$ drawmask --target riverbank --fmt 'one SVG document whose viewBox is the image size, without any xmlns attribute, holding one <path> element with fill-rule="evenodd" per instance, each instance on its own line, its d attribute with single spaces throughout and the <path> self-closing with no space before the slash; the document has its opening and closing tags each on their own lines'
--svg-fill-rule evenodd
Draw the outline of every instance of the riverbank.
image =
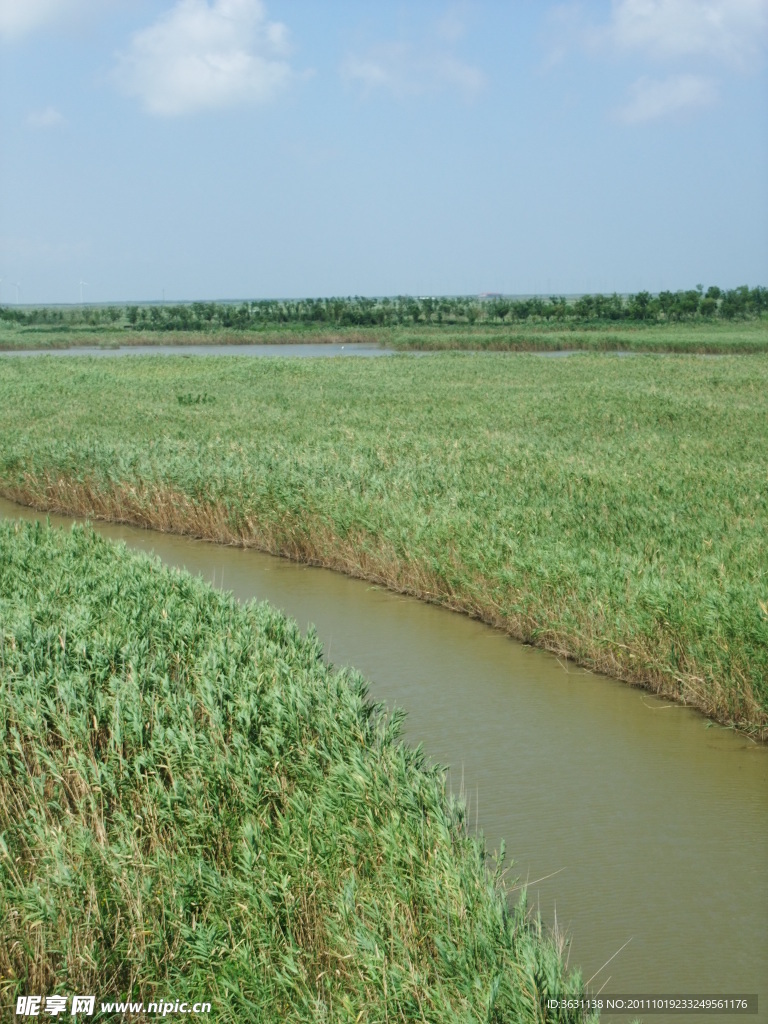
<svg viewBox="0 0 768 1024">
<path fill-rule="evenodd" d="M 124 524 L 93 522 L 97 535 L 199 576 L 243 602 L 266 601 L 318 637 L 335 666 L 354 666 L 369 681 L 372 700 L 408 710 L 402 733 L 408 745 L 421 745 L 432 761 L 448 767 L 448 789 L 468 799 L 467 817 L 474 831 L 481 829 L 489 851 L 498 850 L 503 838 L 515 859 L 511 874 L 530 882 L 529 897 L 549 927 L 558 922 L 568 930 L 568 961 L 593 983 L 604 992 L 739 991 L 768 996 L 758 982 L 768 953 L 763 914 L 768 884 L 768 749 L 735 730 L 713 726 L 698 713 L 519 644 L 481 622 L 343 574 L 232 545 L 221 545 Z M 0 518 L 50 522 L 69 532 L 76 519 L 30 509 L 0 498 Z M 631 938 L 605 972 L 598 969 Z"/>
<path fill-rule="evenodd" d="M 65 349 L 87 347 L 113 349 L 140 346 L 223 346 L 307 344 L 372 344 L 399 351 L 591 351 L 660 352 L 696 354 L 755 354 L 768 352 L 768 317 L 747 320 L 723 321 L 687 321 L 661 324 L 630 322 L 562 325 L 556 322 L 459 324 L 420 324 L 391 327 L 332 327 L 311 324 L 243 330 L 215 328 L 206 331 L 130 329 L 120 326 L 83 326 L 0 324 L 0 351 Z"/>
<path fill-rule="evenodd" d="M 242 605 L 191 576 L 99 539 L 89 530 L 64 531 L 9 520 L 0 524 L 0 613 L 3 685 L 0 689 L 0 970 L 17 985 L 2 996 L 94 990 L 105 998 L 149 1001 L 159 991 L 181 1000 L 212 1002 L 214 1021 L 451 1021 L 471 1019 L 576 1022 L 581 1014 L 546 1011 L 546 996 L 580 992 L 579 976 L 565 974 L 563 946 L 520 906 L 510 911 L 499 869 L 490 873 L 481 842 L 468 832 L 463 805 L 446 795 L 444 774 L 398 740 L 402 715 L 385 720 L 358 673 L 335 671 L 323 663 L 320 644 L 265 604 Z"/>
<path fill-rule="evenodd" d="M 717 719 L 764 737 L 768 720 L 768 622 L 764 581 L 768 557 L 764 468 L 768 461 L 768 364 L 763 360 L 622 359 L 592 356 L 552 361 L 523 356 L 445 356 L 415 360 L 185 360 L 142 356 L 128 361 L 4 360 L 0 372 L 0 492 L 37 508 L 110 519 L 255 547 L 342 570 L 471 614 L 523 640 L 688 703 Z"/>
</svg>

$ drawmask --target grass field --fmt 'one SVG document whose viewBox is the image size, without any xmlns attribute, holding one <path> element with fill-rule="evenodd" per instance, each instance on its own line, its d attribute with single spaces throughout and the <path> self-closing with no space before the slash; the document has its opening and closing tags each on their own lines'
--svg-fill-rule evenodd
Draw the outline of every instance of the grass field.
<svg viewBox="0 0 768 1024">
<path fill-rule="evenodd" d="M 79 526 L 69 533 L 7 520 L 0 524 L 0 1000 L 3 1020 L 12 1018 L 16 995 L 95 992 L 104 1000 L 175 1000 L 212 1003 L 211 1021 L 352 1024 L 428 1021 L 432 1024 L 577 1022 L 580 1013 L 547 1010 L 546 996 L 579 994 L 579 978 L 565 975 L 562 944 L 525 913 L 524 903 L 509 909 L 499 868 L 491 872 L 480 841 L 467 831 L 463 807 L 446 794 L 444 774 L 398 740 L 400 715 L 385 719 L 368 700 L 362 677 L 325 666 L 319 643 L 265 604 L 242 606 L 198 580 L 106 542 Z"/>
<path fill-rule="evenodd" d="M 320 324 L 270 326 L 255 330 L 213 329 L 209 331 L 179 331 L 125 330 L 122 326 L 104 327 L 46 325 L 26 326 L 0 322 L 0 350 L 62 348 L 85 346 L 113 348 L 137 345 L 274 344 L 318 342 L 366 342 L 402 350 L 443 350 L 538 351 L 571 350 L 670 352 L 709 354 L 733 354 L 768 353 L 768 318 L 731 321 L 690 321 L 667 324 L 650 324 L 623 322 L 589 325 L 546 323 L 459 325 L 427 325 L 387 327 L 332 327 Z"/>
<path fill-rule="evenodd" d="M 5 495 L 40 507 L 125 521 L 258 547 L 342 569 L 482 618 L 524 640 L 693 704 L 719 720 L 765 736 L 768 712 L 768 363 L 764 358 L 620 357 L 583 354 L 555 361 L 530 355 L 442 355 L 422 359 L 350 360 L 266 360 L 143 357 L 129 360 L 4 359 L 0 365 L 0 489 Z"/>
</svg>

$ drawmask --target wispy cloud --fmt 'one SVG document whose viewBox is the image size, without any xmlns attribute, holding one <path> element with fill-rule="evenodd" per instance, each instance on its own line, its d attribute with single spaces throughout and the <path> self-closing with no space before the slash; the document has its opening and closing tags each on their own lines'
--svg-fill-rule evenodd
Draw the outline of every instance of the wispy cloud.
<svg viewBox="0 0 768 1024">
<path fill-rule="evenodd" d="M 265 103 L 276 97 L 295 76 L 286 58 L 289 52 L 287 27 L 281 23 L 268 20 L 264 4 L 259 0 L 179 0 L 173 8 L 152 25 L 134 34 L 128 52 L 119 55 L 114 78 L 124 93 L 138 98 L 151 114 L 173 116 L 246 103 Z"/>
<path fill-rule="evenodd" d="M 741 68 L 748 66 L 765 47 L 768 36 L 768 0 L 613 0 L 610 23 L 593 31 L 593 41 L 616 49 L 641 51 L 652 57 L 664 59 L 694 56 L 713 58 Z"/>
<path fill-rule="evenodd" d="M 570 2 L 561 3 L 549 8 L 544 19 L 545 27 L 545 41 L 546 55 L 541 66 L 544 71 L 548 70 L 560 63 L 576 46 L 585 46 L 589 32 L 582 4 L 576 0 L 570 0 Z"/>
<path fill-rule="evenodd" d="M 59 110 L 52 106 L 47 106 L 46 108 L 30 112 L 27 117 L 27 122 L 31 127 L 44 129 L 51 128 L 65 124 L 66 120 Z"/>
<path fill-rule="evenodd" d="M 438 37 L 448 44 L 454 44 L 466 34 L 466 21 L 464 15 L 463 6 L 455 5 L 447 10 L 437 22 L 436 27 L 436 33 Z"/>
<path fill-rule="evenodd" d="M 487 84 L 487 77 L 483 71 L 462 59 L 456 52 L 456 45 L 465 34 L 466 28 L 461 6 L 455 5 L 447 10 L 421 41 L 403 40 L 381 42 L 362 51 L 348 55 L 341 67 L 342 78 L 359 87 L 365 95 L 381 89 L 399 99 L 446 91 L 458 92 L 464 99 L 471 100 L 484 90 Z"/>
<path fill-rule="evenodd" d="M 634 82 L 630 89 L 629 99 L 617 112 L 618 119 L 626 123 L 634 123 L 652 120 L 697 108 L 709 106 L 717 100 L 717 89 L 710 78 L 690 74 L 679 74 L 660 79 L 643 77 Z"/>
<path fill-rule="evenodd" d="M 646 65 L 651 74 L 638 77 L 629 88 L 625 102 L 614 112 L 618 120 L 630 123 L 652 120 L 674 114 L 690 113 L 711 106 L 718 98 L 718 78 L 735 73 L 748 73 L 757 67 L 768 43 L 768 0 L 612 0 L 608 19 L 600 25 L 589 21 L 589 8 L 575 0 L 552 7 L 548 19 L 550 54 L 544 68 L 558 64 L 570 50 L 577 48 L 597 58 L 626 61 L 630 57 Z M 661 63 L 670 72 L 665 78 L 654 74 Z"/>
<path fill-rule="evenodd" d="M 551 7 L 547 17 L 549 42 L 558 58 L 575 47 L 598 53 L 622 55 L 632 52 L 655 60 L 666 61 L 693 58 L 719 61 L 746 71 L 768 46 L 768 0 L 612 0 L 609 18 L 603 24 L 591 21 L 589 8 L 577 0 L 569 0 Z"/>
<path fill-rule="evenodd" d="M 361 86 L 366 94 L 378 89 L 383 89 L 400 99 L 454 88 L 467 99 L 473 98 L 486 86 L 486 77 L 483 72 L 449 53 L 421 54 L 413 45 L 406 43 L 389 43 L 373 48 L 363 55 L 349 56 L 342 66 L 342 74 L 345 79 Z"/>
<path fill-rule="evenodd" d="M 56 25 L 70 16 L 80 13 L 87 8 L 96 6 L 92 0 L 0 0 L 0 38 L 14 40 L 37 31 L 46 29 Z"/>
</svg>

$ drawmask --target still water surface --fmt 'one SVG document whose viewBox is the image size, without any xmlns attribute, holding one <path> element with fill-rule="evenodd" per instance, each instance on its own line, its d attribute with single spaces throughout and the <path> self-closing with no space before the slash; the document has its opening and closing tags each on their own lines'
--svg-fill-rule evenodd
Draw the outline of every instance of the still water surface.
<svg viewBox="0 0 768 1024">
<path fill-rule="evenodd" d="M 314 622 L 331 662 L 357 667 L 370 681 L 373 697 L 408 709 L 406 736 L 450 769 L 453 789 L 463 789 L 492 850 L 504 836 L 516 877 L 532 881 L 528 891 L 546 919 L 567 927 L 572 937 L 570 959 L 588 978 L 629 941 L 591 986 L 605 983 L 604 993 L 760 993 L 760 1021 L 768 1018 L 768 748 L 706 722 L 702 716 L 610 679 L 563 665 L 553 656 L 517 644 L 478 622 L 322 569 L 307 567 L 266 555 L 123 526 L 97 525 L 98 532 L 201 575 L 243 599 L 266 599 L 298 620 L 302 628 Z M 38 514 L 0 499 L 0 515 L 41 518 Z M 662 1024 L 673 1017 L 648 1017 Z M 52 515 L 55 524 L 73 521 Z"/>
<path fill-rule="evenodd" d="M 82 346 L 63 349 L 32 349 L 0 351 L 0 355 L 32 357 L 41 355 L 112 357 L 147 355 L 208 356 L 286 357 L 291 358 L 346 356 L 368 357 L 394 354 L 393 350 L 366 343 L 349 343 L 341 344 L 325 343 L 305 344 L 292 344 L 192 345 L 188 344 L 172 345 L 135 345 L 111 348 L 105 348 Z"/>
<path fill-rule="evenodd" d="M 441 350 L 397 350 L 368 343 L 351 342 L 343 344 L 329 343 L 261 344 L 222 344 L 137 345 L 112 347 L 78 346 L 61 349 L 0 349 L 0 357 L 22 356 L 29 357 L 48 355 L 57 356 L 77 356 L 116 357 L 150 355 L 205 356 L 284 357 L 290 358 L 329 357 L 368 357 L 389 356 L 397 354 L 420 357 L 439 354 Z M 457 350 L 446 350 L 455 354 L 482 356 L 487 353 L 502 354 L 511 357 L 528 354 L 546 358 L 563 358 L 589 352 L 606 357 L 632 357 L 652 355 L 663 358 L 686 353 L 611 351 L 578 349 L 517 351 L 473 350 Z M 690 353 L 689 358 L 718 359 L 723 358 L 723 354 L 705 353 Z"/>
</svg>

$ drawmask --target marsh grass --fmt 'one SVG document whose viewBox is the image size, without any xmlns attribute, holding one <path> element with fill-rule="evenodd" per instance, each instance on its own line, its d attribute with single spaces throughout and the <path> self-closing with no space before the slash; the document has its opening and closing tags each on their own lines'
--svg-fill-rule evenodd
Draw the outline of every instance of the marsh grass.
<svg viewBox="0 0 768 1024">
<path fill-rule="evenodd" d="M 658 324 L 627 323 L 582 325 L 576 324 L 566 326 L 553 324 L 487 325 L 471 327 L 418 328 L 393 330 L 386 343 L 391 347 L 404 351 L 437 351 L 441 350 L 519 352 L 593 351 L 638 353 L 717 354 L 752 354 L 768 352 L 768 319 L 727 323 L 717 322 Z"/>
<path fill-rule="evenodd" d="M 206 331 L 127 331 L 122 328 L 88 327 L 30 327 L 0 323 L 0 351 L 61 349 L 83 347 L 115 349 L 150 346 L 178 347 L 183 346 L 229 346 L 282 344 L 349 344 L 354 343 L 387 344 L 390 334 L 387 329 L 371 328 L 323 328 L 308 326 L 290 326 L 249 331 L 222 329 Z"/>
<path fill-rule="evenodd" d="M 307 343 L 320 344 L 368 343 L 403 351 L 553 351 L 660 352 L 699 354 L 751 354 L 768 352 L 768 318 L 750 320 L 665 323 L 617 322 L 566 325 L 554 323 L 418 325 L 385 327 L 335 327 L 307 324 L 262 327 L 257 330 L 214 329 L 206 331 L 134 331 L 116 327 L 76 327 L 65 325 L 27 326 L 0 322 L 0 350 L 87 347 L 109 348 L 143 346 L 231 345 Z"/>
<path fill-rule="evenodd" d="M 67 533 L 27 522 L 0 522 L 0 978 L 0 1002 L 10 1008 L 19 994 L 95 992 L 106 998 L 210 1000 L 217 1022 L 334 1022 L 576 1022 L 579 1014 L 546 1011 L 547 995 L 580 993 L 579 977 L 565 974 L 563 941 L 526 912 L 525 900 L 511 907 L 501 879 L 501 860 L 488 862 L 481 840 L 469 833 L 463 805 L 447 794 L 444 772 L 399 740 L 402 717 L 370 702 L 361 676 L 325 665 L 319 641 L 265 604 L 240 605 L 200 580 L 108 543 L 80 526 Z"/>
<path fill-rule="evenodd" d="M 123 521 L 256 547 L 349 572 L 478 617 L 532 644 L 693 705 L 721 721 L 763 736 L 768 724 L 768 620 L 760 608 L 768 598 L 768 364 L 763 358 L 617 357 L 590 355 L 548 361 L 532 356 L 442 354 L 419 360 L 183 360 L 155 357 L 124 361 L 5 360 L 0 366 L 0 489 L 5 495 L 41 508 Z M 184 408 L 175 395 L 209 393 L 216 403 Z"/>
</svg>

